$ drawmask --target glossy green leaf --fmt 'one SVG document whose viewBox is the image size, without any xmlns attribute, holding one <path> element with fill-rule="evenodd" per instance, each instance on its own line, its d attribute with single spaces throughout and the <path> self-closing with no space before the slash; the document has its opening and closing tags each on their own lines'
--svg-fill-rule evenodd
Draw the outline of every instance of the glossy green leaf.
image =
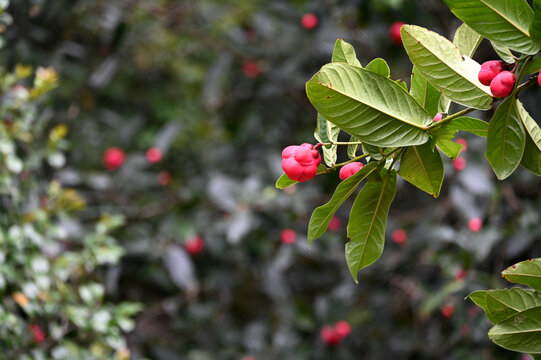
<svg viewBox="0 0 541 360">
<path fill-rule="evenodd" d="M 418 188 L 436 197 L 440 196 L 439 195 L 444 176 L 443 162 L 439 153 L 431 144 L 427 143 L 423 145 L 408 147 L 401 159 L 399 174 L 406 180 Z"/>
<path fill-rule="evenodd" d="M 286 174 L 282 174 L 277 180 L 275 184 L 275 187 L 279 189 L 283 189 L 295 184 L 299 181 L 291 180 Z M 324 173 L 327 171 L 327 167 L 323 165 L 318 165 L 317 175 Z"/>
<path fill-rule="evenodd" d="M 526 135 L 517 106 L 517 101 L 512 95 L 504 100 L 496 110 L 490 122 L 487 137 L 487 147 L 485 156 L 491 165 L 498 179 L 502 180 L 511 175 L 520 163 L 523 155 L 525 145 Z"/>
<path fill-rule="evenodd" d="M 477 78 L 480 67 L 478 63 L 468 57 L 464 57 L 453 43 L 436 33 L 421 27 L 412 25 L 404 25 L 401 30 L 403 43 L 410 59 L 417 69 L 430 84 L 451 100 L 466 106 L 486 110 L 492 106 L 492 97 L 489 87 L 482 85 Z"/>
<path fill-rule="evenodd" d="M 410 93 L 417 102 L 428 111 L 431 117 L 434 117 L 438 112 L 438 105 L 441 97 L 441 93 L 437 90 L 417 71 L 415 67 L 413 67 L 411 78 L 411 82 Z"/>
<path fill-rule="evenodd" d="M 408 91 L 408 87 L 405 81 L 403 81 L 399 79 L 400 80 L 396 80 L 395 83 L 402 87 L 407 93 Z"/>
<path fill-rule="evenodd" d="M 466 56 L 472 58 L 475 52 L 482 41 L 483 37 L 470 27 L 467 24 L 463 24 L 457 28 L 453 41 L 453 42 L 458 48 L 461 54 Z"/>
<path fill-rule="evenodd" d="M 352 45 L 346 42 L 341 39 L 336 40 L 332 56 L 332 62 L 340 62 L 347 63 L 353 65 L 362 66 L 356 56 L 356 53 Z"/>
<path fill-rule="evenodd" d="M 541 58 L 536 58 L 527 64 L 525 72 L 528 74 L 539 74 L 541 67 Z"/>
<path fill-rule="evenodd" d="M 498 323 L 491 328 L 488 333 L 489 338 L 496 344 L 509 350 L 528 353 L 537 354 L 541 354 L 541 307 L 534 307 L 515 314 L 505 320 Z"/>
<path fill-rule="evenodd" d="M 472 300 L 473 302 L 484 310 L 486 310 L 487 306 L 486 305 L 486 295 L 487 291 L 486 290 L 482 290 L 480 291 L 476 291 L 469 294 L 466 298 Z"/>
<path fill-rule="evenodd" d="M 528 136 L 534 143 L 541 152 L 541 129 L 534 119 L 530 115 L 519 100 L 517 99 L 516 104 L 519 116 L 525 129 Z"/>
<path fill-rule="evenodd" d="M 388 213 L 391 203 L 394 198 L 396 191 L 396 171 L 392 170 L 379 182 L 368 182 L 359 193 L 351 209 L 347 232 L 350 241 L 346 244 L 346 258 L 347 264 L 355 282 L 358 282 L 357 277 L 358 271 L 374 262 L 380 257 L 383 250 L 385 239 L 385 231 Z"/>
<path fill-rule="evenodd" d="M 515 62 L 513 55 L 510 50 L 506 47 L 495 42 L 491 41 L 491 44 L 493 48 L 500 58 L 505 62 L 510 64 Z"/>
<path fill-rule="evenodd" d="M 429 114 L 401 87 L 392 80 L 371 72 L 360 67 L 339 63 L 332 63 L 326 65 L 307 82 L 306 87 L 308 98 L 317 110 L 327 119 L 348 133 L 369 144 L 390 147 L 424 144 L 428 139 L 428 134 L 424 129 L 432 120 Z"/>
<path fill-rule="evenodd" d="M 442 126 L 444 127 L 460 131 L 465 131 L 480 137 L 487 137 L 489 125 L 489 123 L 475 118 L 467 117 L 459 117 Z"/>
<path fill-rule="evenodd" d="M 533 19 L 534 15 L 526 0 L 444 0 L 454 14 L 465 23 L 482 36 L 497 43 L 522 53 L 530 54 L 534 54 L 538 51 L 539 47 L 531 40 L 529 32 L 529 26 Z"/>
<path fill-rule="evenodd" d="M 450 158 L 455 159 L 459 156 L 459 154 L 463 147 L 462 145 L 452 141 L 457 131 L 456 129 L 444 126 L 440 126 L 434 134 L 436 140 L 436 144 L 440 150 Z"/>
<path fill-rule="evenodd" d="M 310 219 L 308 229 L 308 240 L 310 244 L 319 237 L 324 234 L 333 216 L 346 199 L 350 196 L 364 179 L 374 171 L 377 169 L 378 163 L 376 162 L 372 162 L 365 165 L 362 169 L 339 184 L 329 202 L 315 209 Z"/>
<path fill-rule="evenodd" d="M 370 63 L 365 66 L 365 69 L 368 70 L 385 77 L 389 77 L 390 75 L 390 70 L 388 65 L 385 60 L 380 58 L 373 59 Z"/>
<path fill-rule="evenodd" d="M 494 324 L 498 323 L 517 313 L 534 307 L 541 306 L 541 297 L 540 293 L 532 290 L 526 290 L 515 287 L 515 288 L 499 290 L 488 290 L 486 294 L 486 301 L 487 315 L 489 315 L 489 320 Z"/>
<path fill-rule="evenodd" d="M 536 175 L 541 177 L 541 152 L 538 148 L 535 142 L 528 136 L 526 136 L 526 142 L 523 156 L 520 165 L 524 168 Z"/>
<path fill-rule="evenodd" d="M 335 142 L 337 141 L 340 130 L 337 126 L 330 122 L 325 119 L 322 115 L 318 113 L 317 118 L 317 126 L 313 136 L 321 143 Z M 337 158 L 337 145 L 326 145 L 322 147 L 323 156 L 325 164 L 329 167 L 333 167 L 336 162 Z"/>
<path fill-rule="evenodd" d="M 362 145 L 364 153 L 368 153 L 369 154 L 371 159 L 380 160 L 384 157 L 383 156 L 381 152 L 381 148 L 377 146 L 366 144 L 365 143 Z"/>
<path fill-rule="evenodd" d="M 530 25 L 529 30 L 530 36 L 533 41 L 539 46 L 537 47 L 541 47 L 541 1 L 539 0 L 533 0 L 534 17 Z"/>
<path fill-rule="evenodd" d="M 357 151 L 360 145 L 358 144 L 349 144 L 347 148 L 348 157 L 351 159 L 355 158 L 357 153 Z M 349 142 L 351 143 L 355 142 L 359 142 L 361 141 L 354 136 L 351 136 Z"/>
<path fill-rule="evenodd" d="M 507 280 L 511 282 L 526 285 L 536 290 L 541 290 L 541 258 L 535 258 L 537 259 L 528 260 L 520 262 L 508 268 L 502 272 L 502 276 Z"/>
</svg>

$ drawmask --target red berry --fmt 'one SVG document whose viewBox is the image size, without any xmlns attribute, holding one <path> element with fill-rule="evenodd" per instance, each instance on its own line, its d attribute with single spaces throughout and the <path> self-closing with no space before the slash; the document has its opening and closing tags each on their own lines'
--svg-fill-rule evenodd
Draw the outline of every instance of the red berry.
<svg viewBox="0 0 541 360">
<path fill-rule="evenodd" d="M 291 244 L 295 243 L 297 236 L 296 232 L 292 229 L 284 229 L 281 233 L 280 238 L 282 243 L 287 244 Z"/>
<path fill-rule="evenodd" d="M 342 339 L 346 337 L 352 332 L 352 328 L 350 324 L 346 321 L 342 320 L 337 322 L 334 327 L 335 331 Z"/>
<path fill-rule="evenodd" d="M 447 303 L 441 308 L 441 312 L 444 317 L 449 318 L 453 315 L 455 309 L 453 304 Z"/>
<path fill-rule="evenodd" d="M 254 78 L 257 77 L 260 73 L 260 69 L 257 63 L 253 61 L 245 61 L 243 67 L 243 71 L 246 77 Z"/>
<path fill-rule="evenodd" d="M 318 20 L 317 16 L 311 13 L 306 13 L 308 14 L 303 15 L 301 21 L 302 26 L 307 30 L 311 30 L 315 28 L 318 24 Z"/>
<path fill-rule="evenodd" d="M 482 228 L 482 221 L 480 218 L 477 217 L 471 218 L 468 223 L 468 228 L 473 232 L 479 232 Z"/>
<path fill-rule="evenodd" d="M 466 139 L 462 138 L 457 138 L 455 141 L 455 143 L 460 144 L 463 146 L 462 149 L 462 151 L 466 151 L 468 147 L 468 143 Z"/>
<path fill-rule="evenodd" d="M 462 157 L 458 157 L 458 158 L 452 160 L 452 162 L 453 166 L 456 171 L 461 171 L 465 169 L 466 167 L 466 159 Z"/>
<path fill-rule="evenodd" d="M 153 147 L 152 147 L 147 150 L 146 155 L 147 160 L 151 163 L 157 163 L 161 161 L 162 159 L 162 152 L 159 148 Z"/>
<path fill-rule="evenodd" d="M 516 80 L 515 76 L 512 72 L 508 71 L 502 71 L 491 81 L 490 86 L 490 90 L 494 97 L 498 97 L 500 98 L 507 97 L 512 91 Z"/>
<path fill-rule="evenodd" d="M 540 68 L 539 73 L 538 78 L 537 78 L 539 86 L 541 86 L 541 70 Z"/>
<path fill-rule="evenodd" d="M 442 118 L 442 114 L 438 112 L 433 119 L 434 122 L 437 122 L 441 120 Z"/>
<path fill-rule="evenodd" d="M 392 23 L 389 29 L 389 35 L 391 40 L 395 45 L 400 46 L 402 45 L 402 40 L 400 31 L 402 26 L 406 23 L 402 22 L 395 22 L 393 23 Z"/>
<path fill-rule="evenodd" d="M 35 324 L 30 324 L 29 326 L 34 338 L 35 342 L 38 343 L 42 343 L 45 339 L 45 335 L 39 325 Z"/>
<path fill-rule="evenodd" d="M 311 179 L 316 176 L 318 166 L 320 165 L 321 159 L 318 151 L 313 149 L 313 145 L 306 143 L 299 146 L 294 145 L 286 147 L 282 152 L 282 168 L 288 177 L 292 180 L 303 182 Z"/>
<path fill-rule="evenodd" d="M 169 185 L 171 182 L 172 178 L 169 172 L 165 171 L 163 171 L 158 174 L 158 181 L 160 185 L 165 186 Z"/>
<path fill-rule="evenodd" d="M 341 180 L 344 180 L 348 178 L 356 173 L 364 166 L 362 163 L 358 162 L 353 162 L 345 165 L 341 168 L 339 172 L 339 176 Z"/>
<path fill-rule="evenodd" d="M 482 63 L 478 76 L 479 81 L 484 85 L 489 86 L 491 82 L 503 69 L 501 61 L 493 60 Z"/>
<path fill-rule="evenodd" d="M 458 281 L 461 280 L 462 280 L 466 277 L 467 273 L 464 269 L 460 269 L 456 271 L 454 275 L 454 279 Z"/>
<path fill-rule="evenodd" d="M 340 230 L 342 227 L 342 221 L 337 216 L 333 216 L 330 221 L 328 226 L 328 230 L 334 232 Z"/>
<path fill-rule="evenodd" d="M 103 163 L 106 168 L 110 170 L 115 170 L 119 168 L 124 163 L 125 159 L 125 155 L 123 151 L 119 148 L 117 147 L 111 147 L 106 150 L 103 157 Z"/>
<path fill-rule="evenodd" d="M 400 229 L 396 229 L 392 234 L 392 239 L 396 244 L 401 245 L 405 244 L 405 243 L 407 240 L 407 233 L 404 229 L 398 228 Z"/>
<path fill-rule="evenodd" d="M 320 336 L 324 343 L 328 346 L 334 346 L 338 345 L 341 341 L 342 339 L 341 337 L 333 327 L 329 326 L 324 326 L 321 330 L 320 332 Z"/>
<path fill-rule="evenodd" d="M 196 255 L 200 253 L 203 249 L 204 247 L 204 242 L 201 236 L 194 236 L 184 243 L 184 247 L 187 252 L 191 255 Z"/>
</svg>

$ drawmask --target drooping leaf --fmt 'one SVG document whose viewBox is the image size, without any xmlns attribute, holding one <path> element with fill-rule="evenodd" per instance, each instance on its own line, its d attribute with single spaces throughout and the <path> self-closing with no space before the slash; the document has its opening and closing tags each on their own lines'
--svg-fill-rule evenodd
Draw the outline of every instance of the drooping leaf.
<svg viewBox="0 0 541 360">
<path fill-rule="evenodd" d="M 349 269 L 355 281 L 358 282 L 357 277 L 358 271 L 374 262 L 380 257 L 383 250 L 385 239 L 385 231 L 388 213 L 391 203 L 394 198 L 396 191 L 396 171 L 392 170 L 379 182 L 368 182 L 359 193 L 351 209 L 347 232 L 350 241 L 346 244 L 346 258 Z"/>
<path fill-rule="evenodd" d="M 415 67 L 413 67 L 411 78 L 411 82 L 410 93 L 418 103 L 428 111 L 431 117 L 434 117 L 438 112 L 438 105 L 441 95 L 441 93 L 437 90 L 417 71 Z"/>
<path fill-rule="evenodd" d="M 321 143 L 335 142 L 338 140 L 338 136 L 340 132 L 340 128 L 325 119 L 322 115 L 318 113 L 317 118 L 317 126 L 313 136 Z M 325 164 L 329 167 L 333 167 L 336 162 L 337 158 L 337 145 L 326 145 L 322 147 L 323 156 Z"/>
<path fill-rule="evenodd" d="M 531 138 L 527 134 L 526 138 L 526 142 L 523 156 L 520 165 L 524 168 L 536 175 L 541 177 L 541 152 L 537 146 Z"/>
<path fill-rule="evenodd" d="M 388 65 L 385 60 L 380 58 L 373 59 L 370 63 L 365 66 L 365 69 L 368 70 L 385 77 L 389 77 L 390 75 L 390 70 Z"/>
<path fill-rule="evenodd" d="M 485 290 L 481 290 L 479 291 L 475 291 L 469 294 L 466 298 L 471 300 L 477 305 L 480 307 L 486 312 L 487 307 L 486 302 L 486 295 L 487 291 Z"/>
<path fill-rule="evenodd" d="M 341 39 L 336 40 L 332 56 L 332 62 L 340 62 L 347 63 L 353 65 L 361 66 L 361 64 L 357 58 L 356 53 L 352 45 L 348 43 Z"/>
<path fill-rule="evenodd" d="M 498 54 L 503 61 L 510 64 L 515 62 L 513 55 L 510 50 L 506 47 L 495 42 L 491 41 L 491 44 L 496 53 Z"/>
<path fill-rule="evenodd" d="M 463 24 L 457 28 L 453 41 L 453 42 L 458 48 L 461 54 L 466 56 L 472 58 L 474 54 L 481 42 L 483 38 L 474 30 L 466 24 Z"/>
<path fill-rule="evenodd" d="M 373 145 L 395 147 L 422 144 L 428 140 L 428 134 L 424 129 L 431 121 L 430 115 L 402 88 L 393 81 L 389 79 L 362 68 L 341 63 L 333 63 L 326 65 L 307 82 L 306 89 L 308 97 L 316 109 L 327 119 L 345 131 L 362 141 Z"/>
<path fill-rule="evenodd" d="M 541 68 L 541 58 L 536 58 L 527 64 L 525 72 L 527 74 L 539 74 L 539 72 Z"/>
<path fill-rule="evenodd" d="M 541 1 L 539 0 L 533 0 L 533 3 L 534 17 L 531 23 L 530 24 L 529 31 L 531 39 L 539 46 L 537 47 L 541 47 Z"/>
<path fill-rule="evenodd" d="M 490 122 L 487 137 L 487 147 L 485 156 L 491 165 L 498 179 L 502 180 L 511 175 L 520 163 L 523 155 L 525 145 L 526 137 L 525 131 L 521 120 L 517 106 L 517 101 L 512 95 L 504 100 L 495 112 Z"/>
<path fill-rule="evenodd" d="M 516 103 L 518 114 L 525 129 L 528 136 L 534 143 L 541 152 L 541 129 L 539 126 L 523 106 L 523 104 L 517 99 Z"/>
<path fill-rule="evenodd" d="M 456 129 L 451 128 L 444 126 L 436 128 L 436 132 L 433 133 L 436 140 L 436 144 L 440 150 L 450 158 L 455 159 L 459 156 L 459 154 L 463 147 L 462 145 L 452 141 L 457 131 Z"/>
<path fill-rule="evenodd" d="M 368 153 L 369 154 L 371 159 L 380 160 L 384 157 L 383 156 L 378 146 L 371 145 L 364 143 L 362 145 L 364 153 Z"/>
<path fill-rule="evenodd" d="M 356 154 L 359 147 L 359 144 L 349 144 L 347 148 L 348 157 L 351 159 L 355 158 L 357 156 Z M 359 142 L 361 141 L 354 136 L 351 136 L 349 142 L 352 143 Z"/>
<path fill-rule="evenodd" d="M 442 126 L 443 127 L 460 131 L 465 131 L 481 137 L 487 137 L 489 125 L 487 122 L 474 118 L 464 116 L 454 119 L 448 123 Z"/>
<path fill-rule="evenodd" d="M 370 162 L 359 171 L 339 184 L 329 202 L 315 209 L 310 219 L 308 229 L 308 240 L 310 244 L 319 237 L 324 234 L 333 216 L 346 199 L 351 195 L 362 181 L 370 174 L 377 169 L 378 163 L 376 162 Z"/>
<path fill-rule="evenodd" d="M 440 196 L 439 195 L 444 176 L 443 162 L 439 153 L 431 144 L 427 143 L 423 145 L 408 147 L 401 159 L 399 174 L 406 180 L 418 188 L 436 197 Z"/>
<path fill-rule="evenodd" d="M 541 258 L 532 259 L 520 262 L 506 269 L 502 272 L 502 276 L 507 280 L 511 282 L 516 283 L 523 284 L 531 287 L 536 290 L 541 290 Z"/>
<path fill-rule="evenodd" d="M 514 50 L 527 54 L 536 54 L 539 48 L 532 40 L 529 33 L 529 26 L 533 19 L 534 15 L 526 0 L 444 0 L 454 14 L 461 20 L 482 36 L 490 40 Z"/>
<path fill-rule="evenodd" d="M 509 350 L 528 353 L 537 354 L 541 354 L 541 306 L 537 306 L 517 313 L 498 323 L 491 328 L 488 333 L 490 339 L 496 344 Z"/>
<path fill-rule="evenodd" d="M 494 324 L 498 323 L 517 313 L 534 307 L 541 306 L 541 297 L 540 293 L 532 290 L 525 290 L 517 287 L 509 289 L 488 290 L 486 294 L 486 299 L 487 315 L 489 316 L 489 320 Z"/>
<path fill-rule="evenodd" d="M 283 189 L 295 184 L 299 181 L 291 180 L 285 173 L 278 178 L 276 182 L 275 187 L 279 189 Z M 318 167 L 317 174 L 321 174 L 327 171 L 327 168 L 323 165 L 319 165 Z"/>
<path fill-rule="evenodd" d="M 492 96 L 488 87 L 481 84 L 477 78 L 480 67 L 478 63 L 468 57 L 464 57 L 453 43 L 436 33 L 421 27 L 412 25 L 404 25 L 401 30 L 403 43 L 410 59 L 417 69 L 430 84 L 451 100 L 466 106 L 486 110 L 492 106 Z"/>
</svg>

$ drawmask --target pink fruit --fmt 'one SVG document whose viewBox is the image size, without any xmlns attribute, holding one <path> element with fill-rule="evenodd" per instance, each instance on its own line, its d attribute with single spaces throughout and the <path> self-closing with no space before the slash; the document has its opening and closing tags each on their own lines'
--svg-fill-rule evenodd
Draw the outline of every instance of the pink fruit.
<svg viewBox="0 0 541 360">
<path fill-rule="evenodd" d="M 507 97 L 512 91 L 516 80 L 515 76 L 512 72 L 508 71 L 502 71 L 491 81 L 490 86 L 490 90 L 494 97 L 498 97 L 500 98 Z"/>
<path fill-rule="evenodd" d="M 352 332 L 352 328 L 350 324 L 346 321 L 342 320 L 337 322 L 334 327 L 335 331 L 340 337 L 342 339 L 346 337 Z"/>
<path fill-rule="evenodd" d="M 503 65 L 501 61 L 493 60 L 482 63 L 478 76 L 479 81 L 484 85 L 489 86 L 491 82 L 498 74 L 502 72 L 503 68 L 502 65 Z"/>
<path fill-rule="evenodd" d="M 146 155 L 147 160 L 151 163 L 157 163 L 161 161 L 162 159 L 162 152 L 159 148 L 153 147 L 152 147 L 147 150 Z"/>
<path fill-rule="evenodd" d="M 458 281 L 461 280 L 462 280 L 466 277 L 467 273 L 464 269 L 460 269 L 456 271 L 454 275 L 454 279 Z"/>
<path fill-rule="evenodd" d="M 453 304 L 447 303 L 441 308 L 441 312 L 444 317 L 449 318 L 453 315 L 455 308 Z"/>
<path fill-rule="evenodd" d="M 35 342 L 38 343 L 42 343 L 45 339 L 45 335 L 39 325 L 35 324 L 30 324 L 29 326 L 34 338 Z"/>
<path fill-rule="evenodd" d="M 405 244 L 405 243 L 407 240 L 407 233 L 404 229 L 398 228 L 400 229 L 396 229 L 392 234 L 392 239 L 396 244 L 401 245 Z"/>
<path fill-rule="evenodd" d="M 261 72 L 259 66 L 256 62 L 252 61 L 245 61 L 243 65 L 243 71 L 245 75 L 246 76 L 250 78 L 254 78 L 258 76 Z"/>
<path fill-rule="evenodd" d="M 466 151 L 468 147 L 468 143 L 466 139 L 462 138 L 459 138 L 455 140 L 455 143 L 460 144 L 463 146 L 462 149 L 462 151 Z"/>
<path fill-rule="evenodd" d="M 292 229 L 286 229 L 282 230 L 280 237 L 282 243 L 287 244 L 291 244 L 295 243 L 297 236 L 296 232 Z"/>
<path fill-rule="evenodd" d="M 303 15 L 301 21 L 302 26 L 307 30 L 311 30 L 315 28 L 318 24 L 318 20 L 317 16 L 311 13 L 306 13 L 308 14 Z"/>
<path fill-rule="evenodd" d="M 402 45 L 402 40 L 400 31 L 402 26 L 406 23 L 402 22 L 395 22 L 393 23 L 392 23 L 389 29 L 389 35 L 391 40 L 395 45 L 400 46 Z"/>
<path fill-rule="evenodd" d="M 163 171 L 158 174 L 158 181 L 160 185 L 165 186 L 169 185 L 171 182 L 172 178 L 169 172 L 165 171 Z"/>
<path fill-rule="evenodd" d="M 541 86 L 541 70 L 540 68 L 539 73 L 538 78 L 537 78 L 539 86 Z"/>
<path fill-rule="evenodd" d="M 441 120 L 442 118 L 442 114 L 438 112 L 433 119 L 434 122 L 437 122 Z"/>
<path fill-rule="evenodd" d="M 299 146 L 294 145 L 286 147 L 282 152 L 282 168 L 288 177 L 292 180 L 303 182 L 312 179 L 317 174 L 317 168 L 321 162 L 321 159 L 318 151 L 313 149 L 313 145 L 306 143 Z"/>
<path fill-rule="evenodd" d="M 479 232 L 482 228 L 482 221 L 479 217 L 475 217 L 471 219 L 470 219 L 468 223 L 468 228 L 473 232 Z"/>
<path fill-rule="evenodd" d="M 123 151 L 119 148 L 117 147 L 111 147 L 106 150 L 103 156 L 103 163 L 105 167 L 109 170 L 115 170 L 119 168 L 124 163 L 125 159 L 125 155 Z"/>
<path fill-rule="evenodd" d="M 320 332 L 320 336 L 324 343 L 328 346 L 334 346 L 338 345 L 341 341 L 342 339 L 341 337 L 333 327 L 329 326 L 324 326 L 321 330 Z"/>
<path fill-rule="evenodd" d="M 200 236 L 194 236 L 184 243 L 184 247 L 186 251 L 187 252 L 191 255 L 196 255 L 200 253 L 203 250 L 204 246 L 204 242 L 202 237 Z"/>
<path fill-rule="evenodd" d="M 342 221 L 337 216 L 333 216 L 328 226 L 328 230 L 334 232 L 340 230 L 342 227 Z"/>
<path fill-rule="evenodd" d="M 452 160 L 452 162 L 453 166 L 456 171 L 461 171 L 465 169 L 466 167 L 466 159 L 462 157 L 457 157 L 457 158 Z"/>
<path fill-rule="evenodd" d="M 344 180 L 355 174 L 357 172 L 364 166 L 362 163 L 358 162 L 353 162 L 345 165 L 341 168 L 339 172 L 339 176 L 341 180 Z"/>
</svg>

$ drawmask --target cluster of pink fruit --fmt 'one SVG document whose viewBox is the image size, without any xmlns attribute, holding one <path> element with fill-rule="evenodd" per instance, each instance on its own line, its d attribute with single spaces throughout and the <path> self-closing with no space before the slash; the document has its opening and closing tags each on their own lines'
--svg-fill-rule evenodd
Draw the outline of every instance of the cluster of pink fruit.
<svg viewBox="0 0 541 360">
<path fill-rule="evenodd" d="M 120 168 L 124 163 L 126 158 L 125 152 L 121 149 L 117 147 L 109 147 L 105 152 L 103 156 L 103 164 L 106 169 L 111 170 L 116 170 Z M 146 155 L 147 161 L 152 164 L 158 163 L 162 160 L 163 156 L 162 151 L 156 147 L 152 147 L 147 150 Z M 168 186 L 171 182 L 172 178 L 169 172 L 165 171 L 161 171 L 158 175 L 158 183 L 163 186 Z"/>
<path fill-rule="evenodd" d="M 325 345 L 330 346 L 335 346 L 342 342 L 352 331 L 351 325 L 346 321 L 342 320 L 337 322 L 334 326 L 324 326 L 320 331 L 320 336 Z"/>
<path fill-rule="evenodd" d="M 516 78 L 513 72 L 507 70 L 511 65 L 507 64 L 502 61 L 494 60 L 482 63 L 478 76 L 479 81 L 484 85 L 489 86 L 492 94 L 494 97 L 503 98 L 508 96 L 512 92 Z"/>
</svg>

